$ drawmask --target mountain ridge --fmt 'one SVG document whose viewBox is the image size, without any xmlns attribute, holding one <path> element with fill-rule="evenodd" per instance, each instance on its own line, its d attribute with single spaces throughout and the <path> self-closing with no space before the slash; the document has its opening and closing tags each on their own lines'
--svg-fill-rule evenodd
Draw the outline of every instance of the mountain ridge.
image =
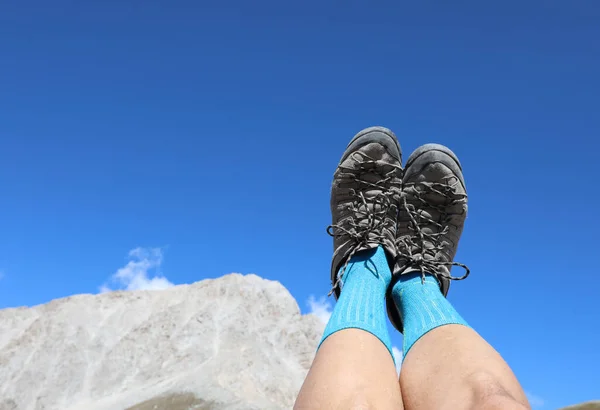
<svg viewBox="0 0 600 410">
<path fill-rule="evenodd" d="M 118 291 L 95 295 L 77 295 L 54 300 L 41 306 L 0 309 L 0 410 L 59 409 L 78 410 L 143 409 L 150 404 L 177 402 L 178 408 L 253 409 L 286 409 L 291 407 L 313 358 L 324 325 L 313 315 L 302 315 L 294 297 L 278 282 L 266 280 L 254 275 L 229 274 L 217 279 L 211 279 L 158 291 Z"/>
</svg>

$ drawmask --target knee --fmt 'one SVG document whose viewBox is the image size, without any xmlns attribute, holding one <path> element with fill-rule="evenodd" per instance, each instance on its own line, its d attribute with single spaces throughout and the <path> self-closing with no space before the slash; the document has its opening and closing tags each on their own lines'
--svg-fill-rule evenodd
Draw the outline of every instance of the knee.
<svg viewBox="0 0 600 410">
<path fill-rule="evenodd" d="M 346 398 L 339 406 L 339 409 L 358 410 L 376 410 L 376 407 L 370 398 L 366 395 L 359 392 L 357 392 Z"/>
<path fill-rule="evenodd" d="M 471 378 L 471 384 L 473 388 L 473 409 L 490 410 L 530 410 L 531 408 L 526 401 L 522 402 L 505 388 L 495 377 L 487 373 L 483 372 L 481 373 L 473 374 Z"/>
<path fill-rule="evenodd" d="M 496 394 L 496 395 L 489 396 L 474 405 L 472 409 L 485 410 L 531 410 L 530 406 L 524 404 L 509 396 Z"/>
</svg>

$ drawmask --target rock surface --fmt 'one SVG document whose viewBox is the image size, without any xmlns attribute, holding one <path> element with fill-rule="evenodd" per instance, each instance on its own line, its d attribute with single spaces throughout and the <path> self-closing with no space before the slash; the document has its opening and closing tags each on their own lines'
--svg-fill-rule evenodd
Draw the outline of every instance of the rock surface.
<svg viewBox="0 0 600 410">
<path fill-rule="evenodd" d="M 600 410 L 600 401 L 592 401 L 581 404 L 567 407 L 566 407 L 560 410 Z"/>
<path fill-rule="evenodd" d="M 314 315 L 301 315 L 296 301 L 281 284 L 251 275 L 230 274 L 223 277 L 157 291 L 112 292 L 98 295 L 77 295 L 30 308 L 13 308 L 0 310 L 0 410 L 32 409 L 145 410 L 290 409 L 312 360 L 323 326 Z"/>
</svg>

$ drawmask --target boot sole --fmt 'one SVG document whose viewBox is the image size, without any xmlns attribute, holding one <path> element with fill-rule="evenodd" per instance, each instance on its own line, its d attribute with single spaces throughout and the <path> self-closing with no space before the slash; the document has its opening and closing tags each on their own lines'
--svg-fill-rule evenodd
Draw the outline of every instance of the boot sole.
<svg viewBox="0 0 600 410">
<path fill-rule="evenodd" d="M 459 179 L 466 191 L 464 177 L 462 171 L 462 165 L 454 152 L 447 147 L 439 144 L 425 144 L 413 152 L 408 159 L 405 169 L 405 178 L 410 180 L 410 175 L 416 172 L 420 172 L 424 167 L 433 162 L 439 162 L 447 166 Z"/>
<path fill-rule="evenodd" d="M 364 129 L 355 135 L 348 145 L 344 153 L 340 163 L 344 161 L 350 154 L 366 144 L 375 142 L 385 147 L 387 151 L 401 163 L 402 161 L 402 151 L 398 139 L 392 131 L 384 127 L 376 126 Z"/>
</svg>

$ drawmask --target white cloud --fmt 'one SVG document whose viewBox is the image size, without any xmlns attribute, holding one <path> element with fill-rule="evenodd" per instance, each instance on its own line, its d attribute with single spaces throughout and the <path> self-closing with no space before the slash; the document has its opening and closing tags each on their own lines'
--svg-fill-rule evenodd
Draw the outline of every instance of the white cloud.
<svg viewBox="0 0 600 410">
<path fill-rule="evenodd" d="M 392 346 L 392 354 L 393 354 L 396 366 L 397 374 L 399 375 L 400 373 L 403 356 L 403 352 L 395 346 Z"/>
<path fill-rule="evenodd" d="M 545 402 L 542 398 L 538 396 L 526 391 L 525 393 L 529 402 L 533 409 L 534 408 L 540 408 L 544 406 Z"/>
<path fill-rule="evenodd" d="M 143 248 L 139 247 L 129 251 L 129 261 L 125 266 L 119 269 L 110 278 L 108 282 L 102 285 L 99 289 L 101 293 L 119 289 L 123 290 L 154 290 L 165 289 L 174 285 L 160 273 L 160 267 L 163 261 L 163 256 L 162 249 L 158 248 Z"/>
<path fill-rule="evenodd" d="M 330 319 L 332 312 L 332 306 L 330 302 L 325 298 L 327 297 L 322 296 L 317 300 L 314 295 L 310 295 L 307 304 L 309 308 L 309 313 L 316 315 L 325 325 Z"/>
<path fill-rule="evenodd" d="M 105 293 L 113 291 L 114 290 L 110 288 L 105 284 L 99 287 L 99 292 L 101 293 Z"/>
</svg>

